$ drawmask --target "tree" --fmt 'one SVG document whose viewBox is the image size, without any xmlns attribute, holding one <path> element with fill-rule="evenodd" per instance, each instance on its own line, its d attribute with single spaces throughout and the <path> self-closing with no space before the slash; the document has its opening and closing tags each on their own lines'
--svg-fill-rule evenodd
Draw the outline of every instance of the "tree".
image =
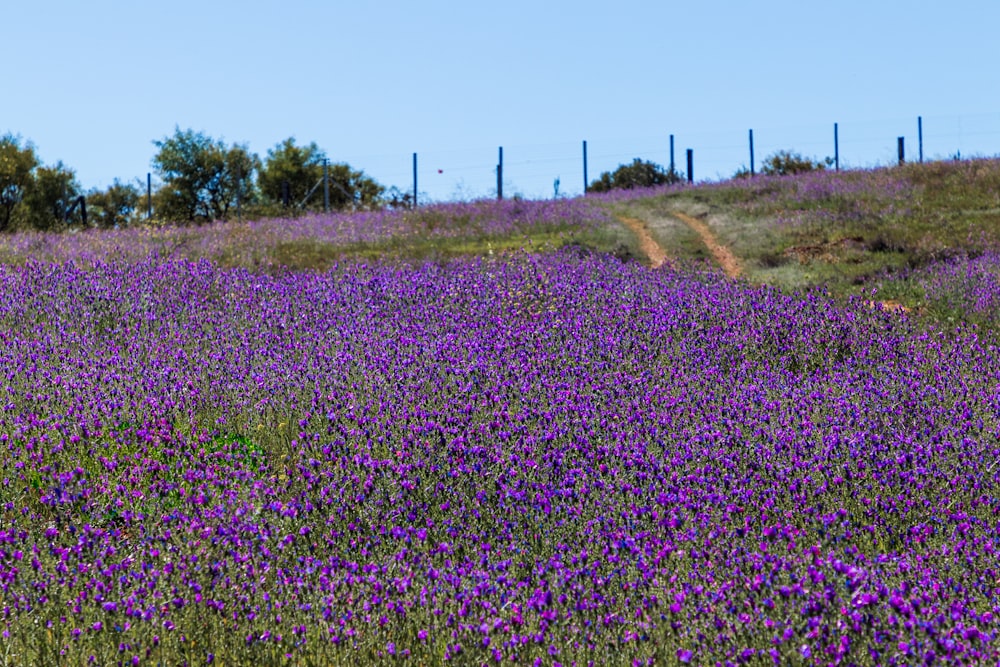
<svg viewBox="0 0 1000 667">
<path fill-rule="evenodd" d="M 314 189 L 323 177 L 323 166 L 326 155 L 314 142 L 306 146 L 296 146 L 294 138 L 288 138 L 268 151 L 267 157 L 261 169 L 258 181 L 261 193 L 266 202 L 277 204 L 285 204 L 294 205 L 304 201 L 312 191 L 312 195 L 305 203 L 306 208 L 322 208 L 323 195 L 320 191 L 318 199 Z"/>
<path fill-rule="evenodd" d="M 76 179 L 75 172 L 60 161 L 54 165 L 37 167 L 22 203 L 22 210 L 19 217 L 26 225 L 36 229 L 44 230 L 62 226 L 69 222 L 81 222 L 82 209 L 75 207 L 71 220 L 66 221 L 66 213 L 81 195 L 81 187 Z"/>
<path fill-rule="evenodd" d="M 381 203 L 381 198 L 386 188 L 367 176 L 362 171 L 353 169 L 346 163 L 329 164 L 330 194 L 330 206 L 338 211 L 351 207 L 358 209 L 366 209 L 377 208 Z"/>
<path fill-rule="evenodd" d="M 9 229 L 15 220 L 15 213 L 26 194 L 33 180 L 33 172 L 39 163 L 31 142 L 27 143 L 22 147 L 20 137 L 8 133 L 0 137 L 0 232 Z"/>
<path fill-rule="evenodd" d="M 265 201 L 272 204 L 284 204 L 287 195 L 288 205 L 295 206 L 302 203 L 304 208 L 310 210 L 321 210 L 325 201 L 322 182 L 326 154 L 313 142 L 306 146 L 297 146 L 293 138 L 288 138 L 270 150 L 260 172 L 259 185 Z M 345 163 L 328 164 L 330 204 L 333 209 L 340 210 L 348 208 L 372 208 L 380 205 L 385 188 L 359 170 L 355 170 Z"/>
<path fill-rule="evenodd" d="M 86 197 L 89 217 L 96 226 L 104 228 L 124 227 L 133 221 L 135 212 L 138 207 L 142 197 L 140 189 L 134 184 L 122 183 L 117 179 L 105 190 L 91 190 Z"/>
<path fill-rule="evenodd" d="M 670 170 L 650 161 L 644 161 L 636 157 L 631 164 L 620 165 L 614 172 L 603 172 L 599 178 L 590 184 L 588 190 L 594 192 L 605 192 L 615 189 L 628 189 L 677 183 L 681 181 L 681 177 L 676 171 Z"/>
<path fill-rule="evenodd" d="M 816 161 L 804 157 L 796 152 L 785 150 L 780 150 L 764 159 L 762 166 L 762 173 L 769 175 L 789 175 L 824 170 L 827 165 L 832 163 L 833 159 L 827 158 L 824 162 Z"/>
<path fill-rule="evenodd" d="M 236 144 L 228 147 L 222 140 L 215 140 L 203 133 L 175 128 L 174 135 L 152 143 L 160 149 L 153 161 L 153 165 L 164 184 L 157 194 L 157 214 L 160 218 L 181 221 L 208 221 L 228 219 L 239 195 L 244 203 L 251 204 L 255 196 L 254 173 L 260 166 L 259 158 L 248 150 L 247 146 Z"/>
</svg>

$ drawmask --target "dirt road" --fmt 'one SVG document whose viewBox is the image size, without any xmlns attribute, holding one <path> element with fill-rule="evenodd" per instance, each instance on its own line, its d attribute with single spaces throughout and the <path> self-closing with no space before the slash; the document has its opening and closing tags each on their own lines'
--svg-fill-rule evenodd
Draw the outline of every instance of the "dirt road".
<svg viewBox="0 0 1000 667">
<path fill-rule="evenodd" d="M 693 216 L 680 212 L 674 211 L 669 215 L 685 224 L 697 234 L 712 256 L 729 278 L 738 278 L 742 271 L 740 262 L 727 247 L 720 243 L 712 231 L 704 222 Z M 665 250 L 653 237 L 650 232 L 650 225 L 645 221 L 637 218 L 622 216 L 618 216 L 618 220 L 638 237 L 640 247 L 649 259 L 654 268 L 668 262 L 668 256 Z"/>
<path fill-rule="evenodd" d="M 696 232 L 709 251 L 728 277 L 732 279 L 739 277 L 742 272 L 742 267 L 739 261 L 727 246 L 721 244 L 712 231 L 705 223 L 697 218 L 675 210 L 672 215 L 683 222 Z"/>
<path fill-rule="evenodd" d="M 618 220 L 628 227 L 637 237 L 639 241 L 640 248 L 646 255 L 655 269 L 667 262 L 667 254 L 657 241 L 651 236 L 648 226 L 646 222 L 636 218 L 622 216 L 618 216 Z"/>
</svg>

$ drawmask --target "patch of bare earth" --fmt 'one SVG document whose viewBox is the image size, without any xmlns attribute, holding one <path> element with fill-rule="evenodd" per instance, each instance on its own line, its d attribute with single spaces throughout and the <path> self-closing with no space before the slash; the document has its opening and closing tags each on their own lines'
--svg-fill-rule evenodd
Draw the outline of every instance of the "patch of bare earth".
<svg viewBox="0 0 1000 667">
<path fill-rule="evenodd" d="M 618 220 L 624 224 L 638 239 L 641 251 L 648 257 L 653 268 L 658 268 L 668 261 L 667 255 L 663 248 L 651 235 L 648 226 L 646 222 L 637 218 L 622 216 L 617 216 Z"/>
<path fill-rule="evenodd" d="M 670 214 L 683 222 L 696 232 L 713 257 L 729 278 L 734 279 L 740 276 L 742 272 L 742 265 L 728 247 L 720 243 L 710 228 L 701 220 L 695 217 L 679 211 L 674 211 Z"/>
<path fill-rule="evenodd" d="M 870 301 L 864 301 L 868 307 L 874 309 L 878 308 L 888 312 L 894 312 L 900 314 L 904 314 L 912 312 L 912 309 L 894 300 Z"/>
</svg>

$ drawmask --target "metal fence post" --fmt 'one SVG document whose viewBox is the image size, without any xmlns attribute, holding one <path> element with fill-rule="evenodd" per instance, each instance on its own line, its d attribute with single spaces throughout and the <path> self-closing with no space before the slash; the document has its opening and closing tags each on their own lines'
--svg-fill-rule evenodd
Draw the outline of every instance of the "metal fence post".
<svg viewBox="0 0 1000 667">
<path fill-rule="evenodd" d="M 918 154 L 919 162 L 923 164 L 923 146 L 922 123 L 922 117 L 918 116 Z"/>
<path fill-rule="evenodd" d="M 840 172 L 839 151 L 839 144 L 838 123 L 834 123 L 834 155 L 835 171 Z"/>
<path fill-rule="evenodd" d="M 503 187 L 502 183 L 503 175 L 503 149 L 502 145 L 499 149 L 497 172 L 497 200 L 503 200 Z"/>
</svg>

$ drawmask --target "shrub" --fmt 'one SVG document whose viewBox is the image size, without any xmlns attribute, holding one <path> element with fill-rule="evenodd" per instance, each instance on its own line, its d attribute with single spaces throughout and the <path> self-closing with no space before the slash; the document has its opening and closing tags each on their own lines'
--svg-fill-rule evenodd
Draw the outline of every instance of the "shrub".
<svg viewBox="0 0 1000 667">
<path fill-rule="evenodd" d="M 650 161 L 644 161 L 636 157 L 631 164 L 620 165 L 614 172 L 603 172 L 599 178 L 591 183 L 588 189 L 592 192 L 607 192 L 613 189 L 629 189 L 671 184 L 679 182 L 683 179 L 675 170 L 665 169 L 661 166 Z"/>
<path fill-rule="evenodd" d="M 794 151 L 780 150 L 764 159 L 762 166 L 762 173 L 769 175 L 789 175 L 823 170 L 833 161 L 828 158 L 822 162 L 807 158 Z"/>
</svg>

